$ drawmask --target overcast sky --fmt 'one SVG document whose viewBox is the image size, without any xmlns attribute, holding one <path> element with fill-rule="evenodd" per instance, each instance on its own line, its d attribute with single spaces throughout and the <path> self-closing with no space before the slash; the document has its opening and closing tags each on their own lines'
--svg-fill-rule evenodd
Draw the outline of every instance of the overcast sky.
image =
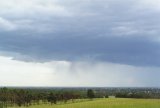
<svg viewBox="0 0 160 108">
<path fill-rule="evenodd" d="M 160 42 L 160 0 L 0 0 L 0 86 L 94 86 L 117 87 L 160 87 Z"/>
</svg>

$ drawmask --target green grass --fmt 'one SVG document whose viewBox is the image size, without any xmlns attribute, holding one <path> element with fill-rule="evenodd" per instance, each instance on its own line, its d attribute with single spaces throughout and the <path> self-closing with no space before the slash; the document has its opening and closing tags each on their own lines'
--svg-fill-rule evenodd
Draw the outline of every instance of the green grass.
<svg viewBox="0 0 160 108">
<path fill-rule="evenodd" d="M 98 99 L 91 101 L 87 101 L 75 103 L 71 103 L 58 105 L 35 105 L 28 107 L 27 108 L 160 108 L 160 100 L 156 99 L 124 99 L 117 98 L 113 99 L 100 99 L 96 100 Z M 20 108 L 18 107 L 11 107 L 14 108 Z M 26 108 L 27 107 L 20 107 L 22 108 Z"/>
</svg>

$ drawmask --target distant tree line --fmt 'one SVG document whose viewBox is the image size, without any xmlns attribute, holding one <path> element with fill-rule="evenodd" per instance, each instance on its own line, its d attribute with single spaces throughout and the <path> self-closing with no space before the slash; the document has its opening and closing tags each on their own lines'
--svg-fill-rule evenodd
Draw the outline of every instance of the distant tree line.
<svg viewBox="0 0 160 108">
<path fill-rule="evenodd" d="M 95 93 L 95 97 L 97 98 L 101 98 L 103 97 L 107 98 L 109 96 L 114 96 L 118 98 L 142 98 L 149 99 L 147 98 L 154 99 L 160 99 L 160 88 L 91 88 L 93 89 Z"/>
<path fill-rule="evenodd" d="M 152 98 L 152 95 L 145 93 L 117 93 L 116 96 L 118 98 L 140 98 L 143 99 L 141 98 L 149 99 L 147 98 Z"/>
</svg>

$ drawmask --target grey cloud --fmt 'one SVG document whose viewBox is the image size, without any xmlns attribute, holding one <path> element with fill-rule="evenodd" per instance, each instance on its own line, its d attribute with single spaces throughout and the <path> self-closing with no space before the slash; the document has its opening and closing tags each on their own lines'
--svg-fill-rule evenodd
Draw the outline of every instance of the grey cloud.
<svg viewBox="0 0 160 108">
<path fill-rule="evenodd" d="M 23 59 L 28 61 L 32 60 L 39 61 L 63 60 L 76 61 L 86 60 L 107 61 L 116 63 L 120 63 L 133 65 L 158 66 L 160 65 L 159 54 L 160 45 L 158 40 L 160 32 L 159 29 L 159 11 L 144 7 L 140 7 L 144 5 L 134 0 L 125 0 L 121 1 L 113 0 L 92 0 L 94 1 L 86 0 L 82 0 L 75 1 L 71 0 L 58 1 L 51 2 L 50 0 L 47 0 L 46 3 L 39 3 L 38 1 L 34 1 L 31 6 L 38 4 L 44 4 L 42 10 L 48 5 L 47 3 L 51 3 L 51 5 L 59 7 L 57 11 L 53 8 L 54 12 L 53 14 L 51 9 L 44 11 L 33 11 L 37 14 L 30 14 L 26 13 L 26 15 L 18 12 L 18 16 L 6 15 L 0 13 L 3 17 L 17 25 L 18 29 L 15 31 L 5 32 L 7 31 L 0 31 L 0 50 L 3 51 L 19 54 L 17 55 L 12 55 L 17 59 Z M 24 10 L 28 12 L 31 1 L 26 8 L 24 6 Z M 16 8 L 14 11 L 16 12 Z"/>
<path fill-rule="evenodd" d="M 32 58 L 33 60 L 40 61 L 61 60 L 67 60 L 71 61 L 80 60 L 93 60 L 108 61 L 116 63 L 120 63 L 134 65 L 146 65 L 159 66 L 160 64 L 158 57 L 160 52 L 159 51 L 159 47 L 160 47 L 159 43 L 153 42 L 147 39 L 139 38 L 131 38 L 113 37 L 103 38 L 105 37 L 97 38 L 73 37 L 41 37 L 37 39 L 37 37 L 33 37 L 19 36 L 12 36 L 14 37 L 8 36 L 7 38 L 6 34 L 4 39 L 4 37 L 0 40 L 1 50 L 9 51 L 11 52 L 20 53 L 21 55 L 28 56 L 28 58 Z M 63 35 L 71 35 L 69 34 L 59 34 L 60 36 Z"/>
</svg>

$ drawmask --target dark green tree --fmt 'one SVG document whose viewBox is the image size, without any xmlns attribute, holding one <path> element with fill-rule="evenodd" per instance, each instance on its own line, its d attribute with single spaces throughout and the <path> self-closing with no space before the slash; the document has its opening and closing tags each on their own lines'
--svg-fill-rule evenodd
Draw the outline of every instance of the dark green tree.
<svg viewBox="0 0 160 108">
<path fill-rule="evenodd" d="M 47 99 L 49 103 L 50 101 L 52 105 L 53 103 L 56 104 L 57 103 L 57 99 L 56 95 L 55 95 L 52 93 L 50 93 Z"/>
<path fill-rule="evenodd" d="M 87 97 L 91 99 L 93 99 L 95 96 L 95 94 L 93 90 L 91 89 L 90 88 L 87 92 Z"/>
</svg>

